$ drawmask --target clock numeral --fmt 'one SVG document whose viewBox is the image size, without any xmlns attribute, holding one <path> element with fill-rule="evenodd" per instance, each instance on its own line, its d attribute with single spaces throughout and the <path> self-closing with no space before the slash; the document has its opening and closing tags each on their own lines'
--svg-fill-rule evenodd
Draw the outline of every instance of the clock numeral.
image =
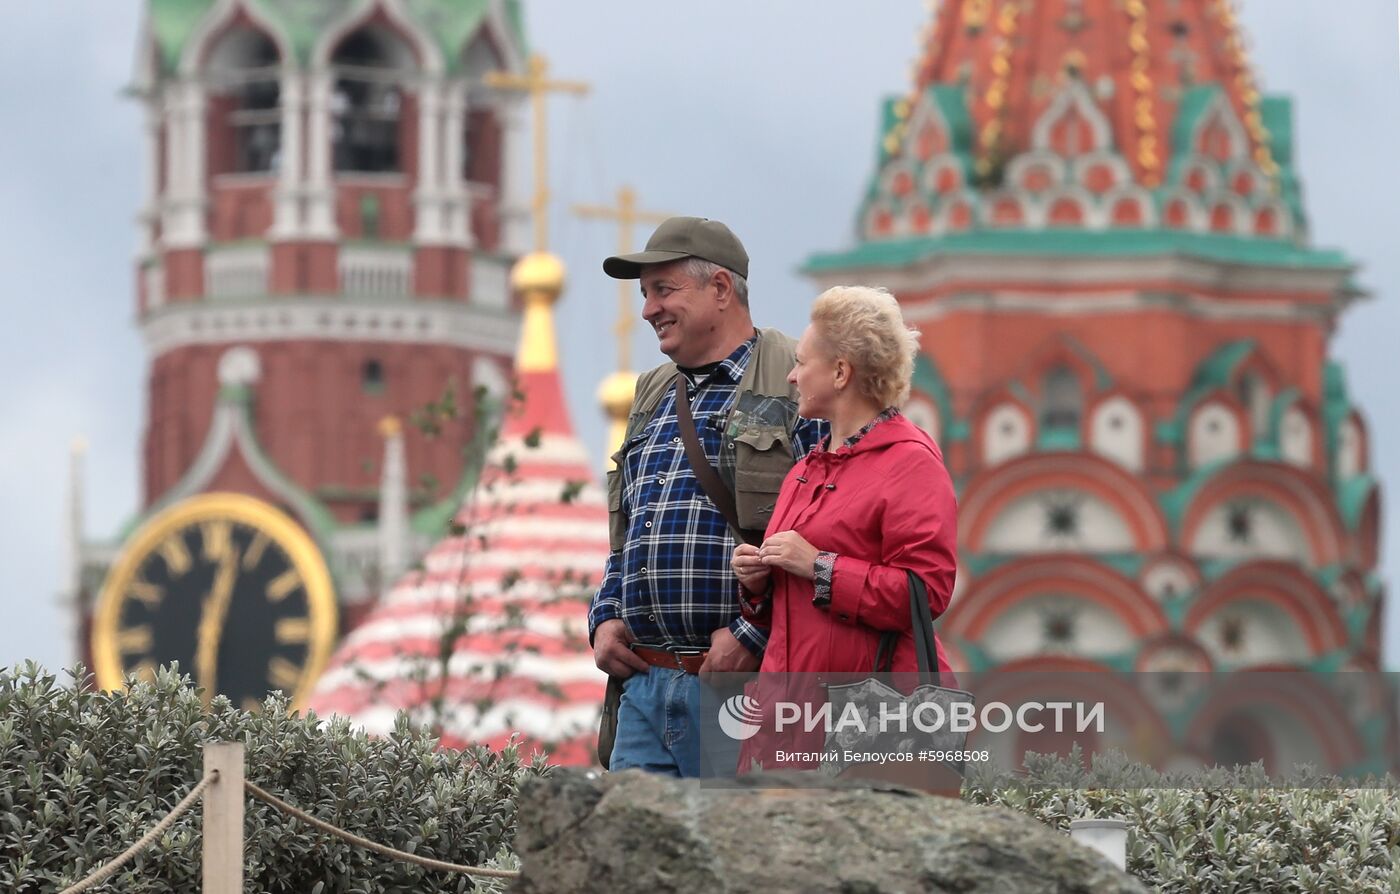
<svg viewBox="0 0 1400 894">
<path fill-rule="evenodd" d="M 182 537 L 178 533 L 165 539 L 158 548 L 171 575 L 179 577 L 187 572 L 191 565 L 192 559 Z"/>
<path fill-rule="evenodd" d="M 242 562 L 244 570 L 252 570 L 258 565 L 270 541 L 266 533 L 259 531 L 244 554 Z"/>
<path fill-rule="evenodd" d="M 120 630 L 116 635 L 118 650 L 122 655 L 129 655 L 133 654 L 142 655 L 149 652 L 153 644 L 153 631 L 149 625 L 139 625 Z"/>
<path fill-rule="evenodd" d="M 274 631 L 276 641 L 281 644 L 297 644 L 306 643 L 310 636 L 310 620 L 306 618 L 284 618 L 277 621 Z"/>
<path fill-rule="evenodd" d="M 209 521 L 201 524 L 202 546 L 202 555 L 204 559 L 211 561 L 221 560 L 228 556 L 232 548 L 231 531 L 231 524 L 225 521 Z"/>
<path fill-rule="evenodd" d="M 148 660 L 141 662 L 129 671 L 130 674 L 136 677 L 138 681 L 150 683 L 155 682 L 157 669 L 153 661 Z"/>
<path fill-rule="evenodd" d="M 288 693 L 295 689 L 301 674 L 300 669 L 292 662 L 280 656 L 274 656 L 268 666 L 268 674 L 267 678 L 274 687 Z"/>
<path fill-rule="evenodd" d="M 131 597 L 139 601 L 149 608 L 156 608 L 164 598 L 164 592 L 163 588 L 143 580 L 136 579 L 130 584 L 128 591 Z"/>
<path fill-rule="evenodd" d="M 295 568 L 283 572 L 268 585 L 266 592 L 267 598 L 273 602 L 279 602 L 286 598 L 289 594 L 301 586 L 301 580 Z"/>
</svg>

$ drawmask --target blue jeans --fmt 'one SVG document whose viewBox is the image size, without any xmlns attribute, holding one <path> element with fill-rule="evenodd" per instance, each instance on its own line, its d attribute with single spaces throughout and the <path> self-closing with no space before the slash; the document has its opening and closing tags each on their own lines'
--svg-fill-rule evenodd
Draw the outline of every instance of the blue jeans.
<svg viewBox="0 0 1400 894">
<path fill-rule="evenodd" d="M 701 775 L 700 731 L 698 714 L 700 691 L 698 678 L 681 670 L 651 667 L 648 672 L 635 674 L 626 680 L 619 706 L 616 738 L 608 769 L 614 771 L 635 768 L 674 776 L 693 777 Z"/>
</svg>

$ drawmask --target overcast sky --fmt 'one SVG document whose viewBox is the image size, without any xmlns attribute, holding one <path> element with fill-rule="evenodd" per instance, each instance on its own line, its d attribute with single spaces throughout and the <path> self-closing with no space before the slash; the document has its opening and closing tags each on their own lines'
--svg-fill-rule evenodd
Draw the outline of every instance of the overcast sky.
<svg viewBox="0 0 1400 894">
<path fill-rule="evenodd" d="M 752 256 L 751 286 L 757 322 L 798 330 L 815 290 L 794 271 L 809 252 L 849 245 L 854 211 L 873 161 L 879 98 L 906 90 L 927 10 L 920 0 L 715 0 L 701 5 L 630 0 L 525 0 L 529 41 L 549 58 L 555 75 L 588 81 L 594 89 L 586 99 L 556 98 L 553 108 L 554 247 L 567 263 L 571 280 L 560 313 L 561 352 L 575 425 L 591 450 L 600 452 L 605 429 L 593 392 L 612 366 L 616 289 L 598 268 L 616 244 L 616 229 L 566 214 L 573 203 L 612 202 L 619 184 L 632 184 L 650 209 L 720 218 L 738 231 Z M 0 609 L 0 666 L 31 656 L 54 668 L 74 657 L 69 618 L 56 605 L 64 568 L 62 544 L 69 444 L 78 436 L 87 441 L 87 532 L 109 538 L 137 506 L 144 358 L 132 319 L 132 259 L 143 166 L 138 108 L 119 94 L 131 75 L 141 5 L 135 0 L 46 0 L 8 4 L 0 41 L 0 203 L 0 304 L 5 316 L 0 357 Z M 1332 344 L 1371 427 L 1373 461 L 1386 485 L 1400 480 L 1400 397 L 1395 346 L 1400 330 L 1400 92 L 1395 5 L 1384 0 L 1248 0 L 1240 12 L 1264 90 L 1295 99 L 1298 151 L 1314 244 L 1343 249 L 1362 265 L 1361 281 L 1376 297 L 1348 313 Z M 1386 513 L 1385 568 L 1400 567 L 1400 529 Z M 639 333 L 634 356 L 639 367 L 659 360 L 652 335 Z M 1400 662 L 1400 611 L 1388 620 L 1388 664 Z"/>
</svg>

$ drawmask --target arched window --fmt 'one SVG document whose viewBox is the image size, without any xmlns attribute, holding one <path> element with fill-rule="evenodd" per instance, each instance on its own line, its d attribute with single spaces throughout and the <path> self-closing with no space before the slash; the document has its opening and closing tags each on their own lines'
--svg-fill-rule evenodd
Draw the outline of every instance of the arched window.
<svg viewBox="0 0 1400 894">
<path fill-rule="evenodd" d="M 388 33 L 366 28 L 348 36 L 331 57 L 336 76 L 331 104 L 335 170 L 340 171 L 378 173 L 401 171 L 403 162 L 401 147 L 401 121 L 404 99 L 402 84 L 413 65 L 411 51 Z"/>
<path fill-rule="evenodd" d="M 211 83 L 209 98 L 209 153 L 211 174 L 271 172 L 278 168 L 281 142 L 280 77 L 278 51 L 269 37 L 255 30 L 243 28 L 231 31 L 218 42 L 210 56 L 207 73 Z"/>
<path fill-rule="evenodd" d="M 377 359 L 370 359 L 363 364 L 361 372 L 362 390 L 367 394 L 382 394 L 385 386 L 384 370 L 382 364 Z"/>
<path fill-rule="evenodd" d="M 1075 431 L 1079 429 L 1083 401 L 1079 380 L 1072 371 L 1064 367 L 1056 367 L 1045 376 L 1041 413 L 1041 429 L 1066 429 Z"/>
</svg>

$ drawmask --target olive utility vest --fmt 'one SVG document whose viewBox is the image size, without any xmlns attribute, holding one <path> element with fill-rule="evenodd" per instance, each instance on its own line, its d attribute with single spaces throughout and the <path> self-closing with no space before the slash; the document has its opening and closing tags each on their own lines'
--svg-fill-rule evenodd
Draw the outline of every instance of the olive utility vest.
<svg viewBox="0 0 1400 894">
<path fill-rule="evenodd" d="M 796 390 L 786 381 L 795 361 L 795 341 L 776 329 L 759 329 L 758 339 L 739 383 L 723 429 L 721 451 L 733 451 L 735 463 L 719 463 L 721 477 L 734 494 L 738 519 L 745 532 L 763 533 L 772 514 L 781 485 L 794 460 L 792 453 L 792 433 L 797 420 Z M 628 521 L 622 510 L 622 471 L 625 453 L 633 438 L 645 429 L 677 374 L 676 364 L 668 362 L 639 376 L 621 449 L 611 456 L 615 466 L 607 474 L 610 546 L 613 551 L 622 550 Z"/>
</svg>

